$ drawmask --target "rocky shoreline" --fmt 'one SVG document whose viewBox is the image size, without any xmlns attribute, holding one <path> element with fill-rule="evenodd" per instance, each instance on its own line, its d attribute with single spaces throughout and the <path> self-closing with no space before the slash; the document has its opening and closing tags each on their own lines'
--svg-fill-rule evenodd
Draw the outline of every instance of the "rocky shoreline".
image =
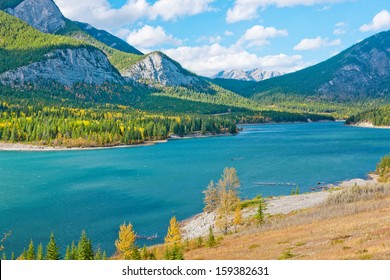
<svg viewBox="0 0 390 280">
<path fill-rule="evenodd" d="M 325 190 L 318 192 L 308 193 L 297 195 L 284 196 L 268 198 L 265 199 L 267 206 L 266 214 L 270 215 L 287 214 L 298 210 L 315 207 L 325 202 L 331 192 Z M 181 222 L 182 235 L 184 239 L 193 239 L 201 236 L 205 236 L 208 234 L 210 226 L 214 226 L 216 218 L 216 213 L 212 212 L 213 213 L 201 213 L 194 216 Z M 368 179 L 354 179 L 343 181 L 336 185 L 327 185 L 327 189 L 336 188 L 335 192 L 342 188 L 353 187 L 354 185 L 365 186 L 377 182 L 377 177 L 370 174 Z M 242 214 L 243 218 L 254 216 L 256 212 L 257 208 L 250 208 L 248 209 L 244 209 Z"/>
</svg>

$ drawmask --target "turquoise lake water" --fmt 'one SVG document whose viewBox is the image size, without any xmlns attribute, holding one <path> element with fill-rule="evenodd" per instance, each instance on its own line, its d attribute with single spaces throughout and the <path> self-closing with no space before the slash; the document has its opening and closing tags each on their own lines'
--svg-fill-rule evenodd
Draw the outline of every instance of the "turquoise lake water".
<svg viewBox="0 0 390 280">
<path fill-rule="evenodd" d="M 13 249 L 18 256 L 32 238 L 37 245 L 41 241 L 45 246 L 52 230 L 62 250 L 73 240 L 77 241 L 84 228 L 94 244 L 112 255 L 119 227 L 122 222 L 132 222 L 138 235 L 158 235 L 156 242 L 162 243 L 170 220 L 173 215 L 182 220 L 202 211 L 202 192 L 211 180 L 218 180 L 225 166 L 235 167 L 241 182 L 241 198 L 249 198 L 260 194 L 264 196 L 290 194 L 292 187 L 283 185 L 273 186 L 268 183 L 289 183 L 298 184 L 301 192 L 308 191 L 319 182 L 332 183 L 351 178 L 365 178 L 368 172 L 373 170 L 381 157 L 390 152 L 390 130 L 348 127 L 340 123 L 309 123 L 303 124 L 249 125 L 237 136 L 181 140 L 144 147 L 81 151 L 49 152 L 0 152 L 0 232 L 12 230 L 12 235 L 5 243 L 8 255 Z"/>
</svg>

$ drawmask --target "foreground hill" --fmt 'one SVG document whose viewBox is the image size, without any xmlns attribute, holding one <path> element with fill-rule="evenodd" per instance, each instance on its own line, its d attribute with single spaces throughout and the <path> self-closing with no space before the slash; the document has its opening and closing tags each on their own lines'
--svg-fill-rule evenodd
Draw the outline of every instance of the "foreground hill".
<svg viewBox="0 0 390 280">
<path fill-rule="evenodd" d="M 390 80 L 390 31 L 385 31 L 370 37 L 356 44 L 344 51 L 326 61 L 300 71 L 260 82 L 254 86 L 243 89 L 239 92 L 246 96 L 250 96 L 258 100 L 282 94 L 286 94 L 292 96 L 301 96 L 314 98 L 318 100 L 353 101 L 370 98 L 389 98 Z"/>
</svg>

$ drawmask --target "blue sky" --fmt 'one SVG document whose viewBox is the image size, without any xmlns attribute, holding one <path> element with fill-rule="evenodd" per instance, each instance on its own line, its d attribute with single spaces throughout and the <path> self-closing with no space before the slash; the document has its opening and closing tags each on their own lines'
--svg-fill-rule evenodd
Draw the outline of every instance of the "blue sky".
<svg viewBox="0 0 390 280">
<path fill-rule="evenodd" d="M 195 73 L 203 75 L 212 75 L 222 70 L 239 69 L 247 70 L 257 68 L 287 72 L 294 71 L 324 60 L 360 41 L 378 32 L 390 29 L 390 0 L 384 0 L 224 0 L 54 0 L 66 16 L 71 19 L 89 23 L 98 28 L 107 30 L 125 40 L 142 51 L 147 52 L 155 50 L 161 50 Z"/>
</svg>

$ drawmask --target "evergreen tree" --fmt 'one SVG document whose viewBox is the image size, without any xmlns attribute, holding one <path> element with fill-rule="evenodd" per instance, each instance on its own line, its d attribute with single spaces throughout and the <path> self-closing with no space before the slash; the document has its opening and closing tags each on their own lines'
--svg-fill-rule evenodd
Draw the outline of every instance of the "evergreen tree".
<svg viewBox="0 0 390 280">
<path fill-rule="evenodd" d="M 3 252 L 2 256 L 2 260 L 7 260 L 7 257 L 5 252 Z"/>
<path fill-rule="evenodd" d="M 11 260 L 15 260 L 15 255 L 14 251 L 12 251 L 11 258 Z"/>
<path fill-rule="evenodd" d="M 214 247 L 215 245 L 216 247 L 216 241 L 215 236 L 214 236 L 212 227 L 210 226 L 209 228 L 209 232 L 207 242 L 207 246 L 210 248 Z"/>
<path fill-rule="evenodd" d="M 42 243 L 40 243 L 37 248 L 37 260 L 43 260 L 44 258 L 43 247 Z"/>
<path fill-rule="evenodd" d="M 264 224 L 265 220 L 265 217 L 266 205 L 264 200 L 260 195 L 259 200 L 259 204 L 257 212 L 255 216 L 256 220 L 258 225 L 260 225 Z"/>
<path fill-rule="evenodd" d="M 27 255 L 27 260 L 34 260 L 36 259 L 35 252 L 35 248 L 32 240 L 31 240 L 28 248 Z"/>
<path fill-rule="evenodd" d="M 51 233 L 50 240 L 46 247 L 46 260 L 59 260 L 61 257 L 60 253 L 60 249 L 57 245 L 57 244 L 55 240 L 54 233 Z"/>
<path fill-rule="evenodd" d="M 102 260 L 102 253 L 100 248 L 99 247 L 96 251 L 94 258 L 94 260 Z"/>
<path fill-rule="evenodd" d="M 105 251 L 103 251 L 102 258 L 102 260 L 107 260 L 107 256 Z"/>
<path fill-rule="evenodd" d="M 65 260 L 72 260 L 71 255 L 71 250 L 69 245 L 66 247 Z"/>
<path fill-rule="evenodd" d="M 132 250 L 131 257 L 132 260 L 141 260 L 141 254 L 138 247 L 135 245 Z"/>
<path fill-rule="evenodd" d="M 94 254 L 91 240 L 88 239 L 85 231 L 83 229 L 81 236 L 80 240 L 79 240 L 77 248 L 78 260 L 93 260 L 94 258 Z"/>
</svg>

